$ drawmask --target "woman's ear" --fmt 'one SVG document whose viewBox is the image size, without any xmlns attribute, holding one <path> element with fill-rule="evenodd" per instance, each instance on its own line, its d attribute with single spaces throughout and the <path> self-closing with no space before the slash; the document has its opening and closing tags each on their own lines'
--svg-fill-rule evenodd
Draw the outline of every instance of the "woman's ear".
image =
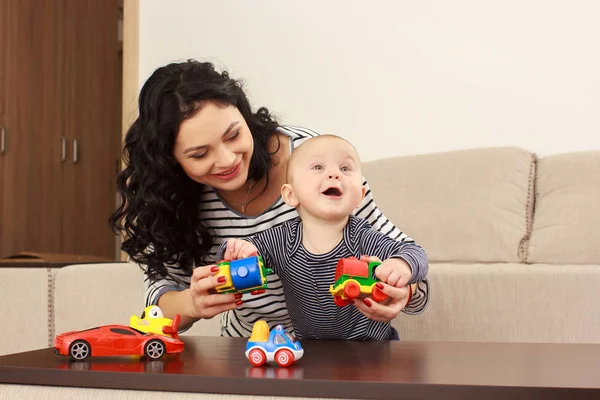
<svg viewBox="0 0 600 400">
<path fill-rule="evenodd" d="M 282 198 L 286 204 L 292 207 L 297 207 L 299 203 L 294 193 L 293 189 L 291 185 L 286 183 L 282 186 L 281 191 Z"/>
</svg>

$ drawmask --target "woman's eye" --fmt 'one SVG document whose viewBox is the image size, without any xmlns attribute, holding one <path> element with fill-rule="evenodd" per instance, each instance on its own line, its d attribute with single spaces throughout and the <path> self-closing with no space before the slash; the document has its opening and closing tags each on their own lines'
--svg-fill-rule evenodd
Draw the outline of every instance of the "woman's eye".
<svg viewBox="0 0 600 400">
<path fill-rule="evenodd" d="M 230 141 L 234 140 L 239 137 L 240 132 L 239 130 L 237 131 L 226 140 Z"/>
<path fill-rule="evenodd" d="M 206 152 L 199 154 L 195 154 L 190 157 L 196 159 L 200 159 L 204 157 L 205 157 L 206 153 Z"/>
</svg>

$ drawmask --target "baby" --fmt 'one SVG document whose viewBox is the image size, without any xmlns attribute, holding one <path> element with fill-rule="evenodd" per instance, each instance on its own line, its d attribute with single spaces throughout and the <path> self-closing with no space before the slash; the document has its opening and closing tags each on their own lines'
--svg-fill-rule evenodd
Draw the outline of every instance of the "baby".
<svg viewBox="0 0 600 400">
<path fill-rule="evenodd" d="M 330 285 L 334 282 L 336 265 L 341 258 L 354 257 L 370 261 L 385 260 L 375 270 L 375 276 L 382 281 L 376 285 L 384 294 L 397 298 L 398 288 L 404 288 L 400 308 L 409 303 L 412 290 L 410 285 L 425 278 L 428 271 L 427 257 L 422 248 L 413 243 L 400 242 L 372 229 L 367 221 L 352 215 L 365 195 L 361 165 L 357 150 L 344 139 L 331 135 L 322 135 L 308 140 L 292 153 L 287 166 L 287 183 L 282 186 L 281 195 L 286 204 L 296 208 L 299 217 L 245 239 L 229 239 L 221 245 L 218 255 L 221 259 L 236 259 L 248 257 L 256 252 L 263 256 L 265 264 L 280 276 L 289 313 L 296 335 L 301 339 L 376 340 L 396 339 L 398 335 L 388 319 L 373 310 L 378 307 L 386 307 L 368 298 L 363 300 L 355 299 L 352 306 L 338 307 L 329 291 Z"/>
</svg>

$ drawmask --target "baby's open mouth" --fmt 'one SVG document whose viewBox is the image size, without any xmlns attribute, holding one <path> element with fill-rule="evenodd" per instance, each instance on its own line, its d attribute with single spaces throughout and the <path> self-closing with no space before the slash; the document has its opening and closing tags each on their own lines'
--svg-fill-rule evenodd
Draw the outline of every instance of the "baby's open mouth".
<svg viewBox="0 0 600 400">
<path fill-rule="evenodd" d="M 332 188 L 329 188 L 323 192 L 322 193 L 327 196 L 334 196 L 338 197 L 342 195 L 342 193 L 340 189 L 334 187 L 330 187 Z"/>
</svg>

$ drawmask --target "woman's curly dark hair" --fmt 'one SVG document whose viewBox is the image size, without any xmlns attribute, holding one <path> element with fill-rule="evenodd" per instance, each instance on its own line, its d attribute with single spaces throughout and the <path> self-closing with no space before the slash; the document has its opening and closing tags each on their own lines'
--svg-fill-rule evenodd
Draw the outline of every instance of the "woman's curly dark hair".
<svg viewBox="0 0 600 400">
<path fill-rule="evenodd" d="M 206 256 L 213 244 L 212 234 L 199 218 L 200 202 L 203 185 L 191 180 L 173 158 L 174 145 L 181 123 L 192 116 L 207 102 L 235 106 L 243 116 L 252 134 L 254 142 L 254 151 L 250 162 L 249 179 L 258 180 L 266 175 L 272 162 L 267 146 L 269 137 L 275 133 L 278 123 L 265 107 L 253 112 L 240 82 L 231 78 L 225 70 L 219 74 L 211 63 L 189 60 L 181 63 L 174 63 L 158 68 L 143 85 L 139 97 L 139 115 L 126 134 L 123 152 L 123 158 L 126 166 L 117 178 L 117 186 L 121 196 L 121 204 L 109 218 L 109 223 L 115 234 L 124 234 L 125 239 L 121 248 L 134 262 L 146 265 L 145 269 L 151 280 L 167 277 L 167 266 L 178 264 L 183 271 L 190 274 L 194 265 L 207 263 Z"/>
</svg>

